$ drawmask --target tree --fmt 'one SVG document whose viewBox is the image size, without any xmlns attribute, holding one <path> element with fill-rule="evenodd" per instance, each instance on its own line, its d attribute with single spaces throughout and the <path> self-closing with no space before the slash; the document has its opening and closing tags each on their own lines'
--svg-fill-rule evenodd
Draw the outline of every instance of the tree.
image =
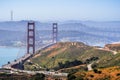
<svg viewBox="0 0 120 80">
<path fill-rule="evenodd" d="M 76 76 L 72 74 L 68 74 L 68 80 L 75 80 L 76 78 Z"/>
</svg>

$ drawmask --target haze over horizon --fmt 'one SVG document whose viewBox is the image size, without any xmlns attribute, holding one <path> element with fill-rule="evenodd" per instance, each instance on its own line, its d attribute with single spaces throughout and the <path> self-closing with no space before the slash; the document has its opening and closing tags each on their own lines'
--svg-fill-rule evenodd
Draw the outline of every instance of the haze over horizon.
<svg viewBox="0 0 120 80">
<path fill-rule="evenodd" d="M 23 20 L 35 20 L 48 21 L 55 20 L 59 21 L 66 20 L 85 20 L 102 21 L 120 21 L 120 5 L 120 0 L 18 0 L 1 0 L 0 3 L 0 11 L 1 9 L 0 21 L 10 21 L 11 17 L 10 16 L 10 12 L 12 9 L 13 13 L 13 19 L 14 21 Z"/>
</svg>

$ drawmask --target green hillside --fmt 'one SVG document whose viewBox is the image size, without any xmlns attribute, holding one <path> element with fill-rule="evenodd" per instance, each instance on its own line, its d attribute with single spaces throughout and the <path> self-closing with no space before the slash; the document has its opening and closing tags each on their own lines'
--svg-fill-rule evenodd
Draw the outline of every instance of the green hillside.
<svg viewBox="0 0 120 80">
<path fill-rule="evenodd" d="M 120 66 L 120 44 L 118 43 L 114 43 L 116 44 L 106 44 L 104 48 L 108 50 L 110 50 L 115 52 L 117 53 L 107 58 L 102 60 L 103 59 L 96 61 L 93 65 L 92 64 L 93 68 L 104 68 L 116 66 Z M 107 56 L 106 55 L 106 57 L 107 57 Z"/>
<path fill-rule="evenodd" d="M 93 68 L 94 66 L 98 68 L 103 68 L 115 66 L 120 66 L 120 53 L 117 54 L 106 59 L 102 61 L 101 59 L 98 63 L 96 63 L 98 62 L 94 63 Z"/>
<path fill-rule="evenodd" d="M 62 65 L 62 68 L 66 68 L 76 66 L 81 64 L 83 65 L 88 64 L 92 62 L 104 62 L 104 63 L 109 61 L 109 60 L 113 58 L 114 54 L 113 56 L 112 52 L 101 50 L 95 48 L 84 44 L 85 43 L 77 42 L 62 42 L 58 43 L 44 50 L 40 51 L 35 55 L 34 56 L 34 57 L 29 60 L 29 63 L 28 60 L 25 64 L 25 69 L 39 69 L 41 66 L 44 70 L 44 68 L 50 68 L 61 69 L 61 67 Z M 117 58 L 117 55 L 116 56 Z M 80 64 L 77 64 L 78 63 Z"/>
</svg>

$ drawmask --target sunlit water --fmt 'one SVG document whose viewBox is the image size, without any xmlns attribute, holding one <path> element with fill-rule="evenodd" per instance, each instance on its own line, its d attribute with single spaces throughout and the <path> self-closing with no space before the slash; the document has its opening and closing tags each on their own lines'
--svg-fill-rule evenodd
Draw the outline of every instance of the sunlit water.
<svg viewBox="0 0 120 80">
<path fill-rule="evenodd" d="M 5 64 L 9 62 L 7 61 L 13 61 L 18 58 L 19 58 L 25 54 L 25 49 L 23 48 L 9 47 L 0 47 L 0 67 Z"/>
</svg>

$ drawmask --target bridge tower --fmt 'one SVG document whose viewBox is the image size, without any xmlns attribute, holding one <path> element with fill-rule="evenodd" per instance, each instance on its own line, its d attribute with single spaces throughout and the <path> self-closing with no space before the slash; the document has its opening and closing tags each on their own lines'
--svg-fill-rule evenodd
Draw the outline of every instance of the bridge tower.
<svg viewBox="0 0 120 80">
<path fill-rule="evenodd" d="M 53 41 L 52 39 L 53 43 L 57 43 L 58 30 L 58 26 L 57 28 L 58 24 L 57 23 L 53 23 Z"/>
<path fill-rule="evenodd" d="M 29 54 L 31 52 L 33 55 L 35 52 L 35 23 L 33 22 L 28 22 L 27 27 L 27 54 Z"/>
</svg>

